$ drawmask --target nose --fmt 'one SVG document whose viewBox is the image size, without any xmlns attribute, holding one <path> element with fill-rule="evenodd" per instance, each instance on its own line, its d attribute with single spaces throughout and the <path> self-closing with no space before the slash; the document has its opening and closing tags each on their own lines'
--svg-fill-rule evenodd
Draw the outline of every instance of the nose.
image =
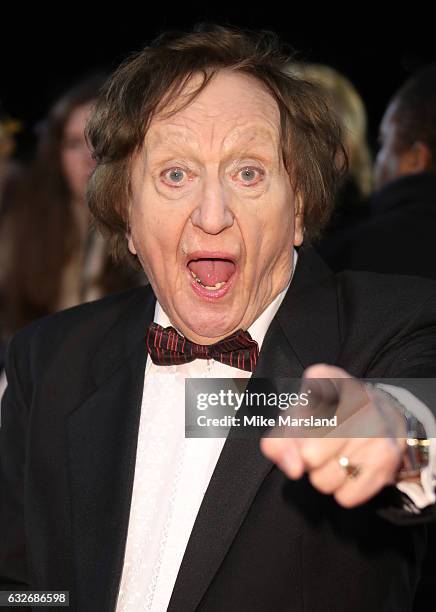
<svg viewBox="0 0 436 612">
<path fill-rule="evenodd" d="M 206 233 L 215 235 L 232 226 L 234 221 L 234 217 L 229 205 L 228 196 L 218 177 L 213 178 L 209 177 L 205 182 L 200 196 L 201 200 L 191 214 L 191 220 L 193 225 L 199 228 Z"/>
</svg>

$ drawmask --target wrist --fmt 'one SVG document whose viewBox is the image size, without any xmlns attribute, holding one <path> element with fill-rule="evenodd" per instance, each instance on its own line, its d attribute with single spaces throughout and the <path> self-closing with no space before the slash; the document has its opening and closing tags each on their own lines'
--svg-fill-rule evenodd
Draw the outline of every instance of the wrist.
<svg viewBox="0 0 436 612">
<path fill-rule="evenodd" d="M 403 454 L 403 459 L 396 477 L 397 482 L 405 480 L 415 482 L 420 482 L 421 471 L 428 465 L 429 459 L 430 441 L 425 438 L 419 438 L 407 437 L 406 442 L 406 448 Z"/>
<path fill-rule="evenodd" d="M 430 441 L 427 437 L 425 428 L 415 415 L 411 412 L 399 401 L 397 397 L 385 389 L 375 385 L 378 393 L 382 393 L 396 408 L 403 421 L 405 426 L 401 425 L 405 436 L 403 440 L 405 444 L 401 462 L 395 477 L 396 482 L 404 481 L 420 483 L 422 470 L 429 464 L 429 459 Z"/>
</svg>

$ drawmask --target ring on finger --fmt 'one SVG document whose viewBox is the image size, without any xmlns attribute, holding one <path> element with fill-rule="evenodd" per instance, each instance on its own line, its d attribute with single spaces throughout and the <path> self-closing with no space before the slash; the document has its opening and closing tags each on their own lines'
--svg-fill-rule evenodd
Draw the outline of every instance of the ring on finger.
<svg viewBox="0 0 436 612">
<path fill-rule="evenodd" d="M 348 477 L 353 479 L 358 477 L 362 470 L 361 465 L 351 463 L 349 459 L 346 455 L 343 455 L 338 458 L 338 462 L 341 467 L 345 470 Z"/>
</svg>

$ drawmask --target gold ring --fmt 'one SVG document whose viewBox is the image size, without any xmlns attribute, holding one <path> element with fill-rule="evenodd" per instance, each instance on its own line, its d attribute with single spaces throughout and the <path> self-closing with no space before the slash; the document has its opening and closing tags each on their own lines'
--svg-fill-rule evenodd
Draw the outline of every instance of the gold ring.
<svg viewBox="0 0 436 612">
<path fill-rule="evenodd" d="M 351 463 L 348 457 L 343 455 L 343 456 L 339 457 L 338 462 L 340 466 L 344 468 L 349 478 L 356 478 L 361 472 L 361 468 L 359 465 L 355 465 Z"/>
</svg>

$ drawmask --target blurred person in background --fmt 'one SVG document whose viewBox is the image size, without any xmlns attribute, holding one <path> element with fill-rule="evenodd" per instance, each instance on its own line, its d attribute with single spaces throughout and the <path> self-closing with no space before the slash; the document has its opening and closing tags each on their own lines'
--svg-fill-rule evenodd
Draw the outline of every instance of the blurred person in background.
<svg viewBox="0 0 436 612">
<path fill-rule="evenodd" d="M 13 183 L 18 171 L 18 165 L 12 159 L 15 148 L 15 134 L 21 130 L 21 125 L 19 121 L 9 118 L 2 110 L 0 105 L 0 215 L 3 214 L 6 207 L 11 183 Z"/>
<path fill-rule="evenodd" d="M 19 121 L 11 119 L 0 107 L 0 224 L 9 204 L 11 194 L 20 176 L 20 167 L 13 159 L 13 155 L 15 148 L 15 134 L 21 130 L 21 125 Z M 3 369 L 5 348 L 0 338 L 0 398 L 2 394 L 5 386 L 5 381 L 1 374 Z M 1 249 L 0 250 L 0 280 L 6 267 Z"/>
<path fill-rule="evenodd" d="M 5 262 L 2 283 L 2 316 L 3 340 L 34 319 L 80 303 L 101 297 L 109 293 L 125 289 L 143 282 L 143 275 L 117 264 L 110 258 L 108 244 L 90 223 L 90 215 L 86 202 L 86 188 L 88 179 L 95 165 L 85 138 L 84 129 L 94 101 L 104 81 L 100 75 L 85 79 L 66 93 L 52 108 L 46 120 L 40 127 L 37 154 L 11 204 L 2 224 L 2 258 Z"/>
<path fill-rule="evenodd" d="M 374 170 L 375 192 L 370 202 L 370 218 L 359 227 L 352 229 L 337 240 L 329 264 L 336 270 L 351 269 L 422 276 L 436 279 L 434 230 L 436 226 L 436 63 L 422 69 L 408 80 L 394 95 L 387 108 L 381 122 L 379 133 L 380 148 L 376 160 Z"/>
<path fill-rule="evenodd" d="M 327 260 L 330 244 L 335 241 L 336 235 L 349 227 L 353 227 L 367 217 L 368 209 L 367 201 L 372 191 L 373 184 L 372 177 L 372 159 L 367 137 L 367 114 L 364 102 L 357 90 L 350 80 L 337 70 L 327 65 L 297 62 L 287 65 L 290 72 L 313 83 L 319 87 L 327 98 L 327 102 L 339 121 L 343 135 L 344 143 L 348 158 L 348 172 L 342 185 L 336 197 L 335 210 L 321 240 L 316 246 Z"/>
</svg>

